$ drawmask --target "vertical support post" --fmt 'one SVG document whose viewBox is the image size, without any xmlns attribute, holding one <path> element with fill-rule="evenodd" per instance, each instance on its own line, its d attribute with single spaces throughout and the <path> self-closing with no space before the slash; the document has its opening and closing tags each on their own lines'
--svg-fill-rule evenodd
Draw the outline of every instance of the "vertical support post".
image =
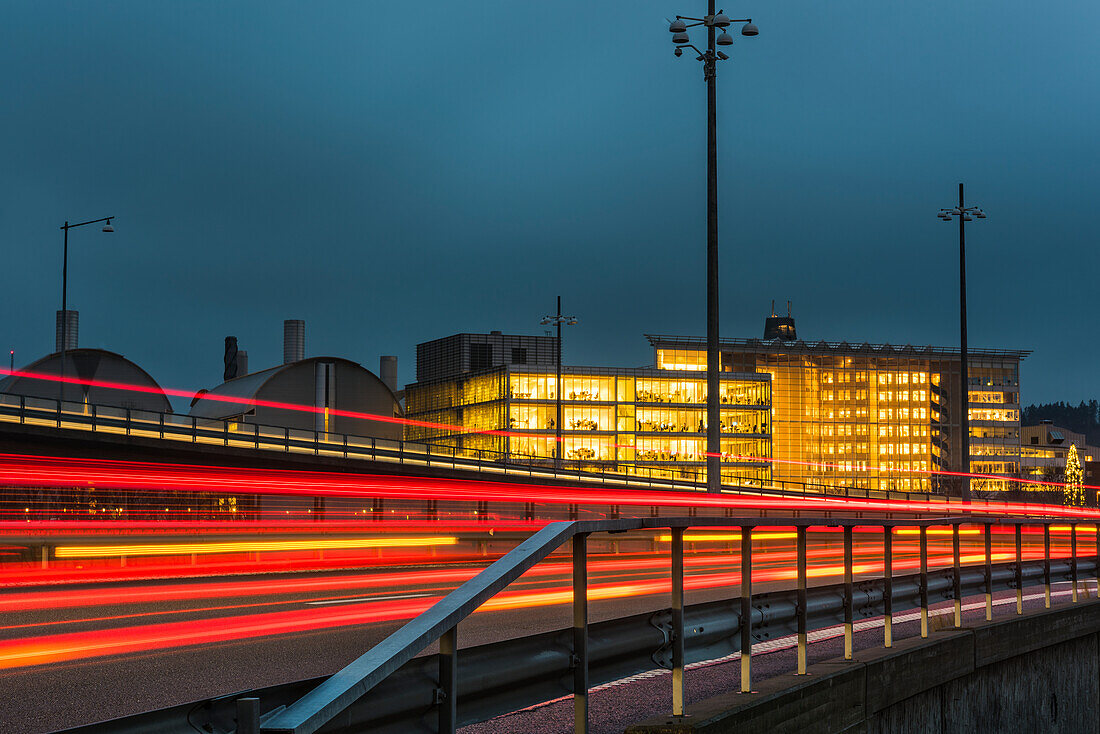
<svg viewBox="0 0 1100 734">
<path fill-rule="evenodd" d="M 573 679 L 574 701 L 574 734 L 588 734 L 588 690 L 589 686 L 588 667 L 588 617 L 587 594 L 588 581 L 587 574 L 587 533 L 581 533 L 574 536 L 572 542 L 573 566 L 573 635 L 574 675 Z"/>
<path fill-rule="evenodd" d="M 704 63 L 704 76 L 707 83 L 708 116 L 707 125 L 707 353 L 707 396 L 706 400 L 707 432 L 706 437 L 707 489 L 708 493 L 719 493 L 721 488 L 720 377 L 719 281 L 718 203 L 716 83 L 717 66 L 715 25 L 707 25 L 708 45 Z M 715 13 L 715 0 L 708 0 L 708 14 L 712 17 Z"/>
<path fill-rule="evenodd" d="M 457 688 L 456 684 L 457 674 L 457 627 L 452 627 L 439 638 L 440 652 L 439 662 L 438 729 L 441 734 L 455 734 L 457 721 Z"/>
<path fill-rule="evenodd" d="M 1046 521 L 1043 526 L 1044 558 L 1044 600 L 1045 608 L 1049 609 L 1051 606 L 1051 585 L 1050 562 L 1050 523 Z"/>
<path fill-rule="evenodd" d="M 960 523 L 953 523 L 952 528 L 953 574 L 954 623 L 954 628 L 959 629 L 962 625 L 961 572 L 960 539 Z"/>
<path fill-rule="evenodd" d="M 796 552 L 797 560 L 797 675 L 805 675 L 807 667 L 807 559 L 807 527 L 799 526 L 797 530 Z"/>
<path fill-rule="evenodd" d="M 741 671 L 741 693 L 751 693 L 752 616 L 752 527 L 743 527 L 741 533 L 741 611 L 740 628 L 741 638 L 740 649 Z"/>
<path fill-rule="evenodd" d="M 260 722 L 259 699 L 255 697 L 246 697 L 237 699 L 236 704 L 237 734 L 260 734 Z"/>
<path fill-rule="evenodd" d="M 1097 586 L 1097 598 L 1100 599 L 1100 523 L 1094 524 L 1094 538 L 1095 544 L 1094 548 L 1095 554 L 1095 566 L 1094 573 Z"/>
<path fill-rule="evenodd" d="M 1018 522 L 1014 528 L 1016 564 L 1015 565 L 1015 580 L 1017 602 L 1016 607 L 1018 616 L 1023 614 L 1022 561 L 1022 527 Z"/>
<path fill-rule="evenodd" d="M 884 603 L 884 646 L 888 648 L 892 647 L 892 597 L 893 593 L 892 566 L 893 555 L 892 550 L 892 542 L 893 528 L 889 526 L 884 526 Z"/>
<path fill-rule="evenodd" d="M 992 576 L 992 523 L 985 523 L 984 528 L 985 567 L 984 572 L 986 612 L 986 620 L 991 622 L 993 609 Z"/>
<path fill-rule="evenodd" d="M 844 660 L 851 660 L 853 653 L 853 553 L 852 549 L 853 527 L 847 524 L 843 529 L 844 555 Z"/>
<path fill-rule="evenodd" d="M 928 607 L 928 572 L 927 549 L 927 525 L 921 525 L 919 536 L 920 571 L 920 606 L 921 638 L 927 638 L 929 630 Z"/>
<path fill-rule="evenodd" d="M 965 223 L 967 216 L 964 209 L 964 185 L 959 183 L 959 219 L 960 295 L 960 377 L 961 385 L 960 400 L 961 408 L 960 412 L 961 464 L 959 469 L 961 485 L 960 497 L 963 502 L 970 502 L 971 494 L 970 471 L 969 397 L 966 280 Z"/>
<path fill-rule="evenodd" d="M 673 716 L 685 716 L 684 677 L 684 576 L 683 546 L 684 528 L 671 528 L 672 546 L 671 550 L 672 612 L 673 636 L 672 655 Z"/>
<path fill-rule="evenodd" d="M 1072 603 L 1078 602 L 1078 579 L 1077 556 L 1077 550 L 1076 523 L 1070 523 L 1071 543 L 1071 570 L 1072 592 Z"/>
</svg>

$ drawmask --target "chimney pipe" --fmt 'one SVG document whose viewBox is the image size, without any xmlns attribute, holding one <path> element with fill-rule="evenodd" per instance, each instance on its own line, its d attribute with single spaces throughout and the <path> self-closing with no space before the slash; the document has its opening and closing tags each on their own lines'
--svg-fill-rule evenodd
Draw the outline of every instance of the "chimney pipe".
<svg viewBox="0 0 1100 734">
<path fill-rule="evenodd" d="M 223 381 L 227 381 L 233 379 L 239 375 L 239 355 L 237 339 L 235 336 L 226 336 L 225 341 L 223 361 L 224 365 Z"/>
<path fill-rule="evenodd" d="M 67 351 L 77 348 L 78 342 L 79 313 L 75 310 L 56 311 L 55 332 L 55 338 L 56 352 Z"/>
<path fill-rule="evenodd" d="M 284 365 L 303 360 L 305 356 L 305 320 L 284 320 Z"/>
<path fill-rule="evenodd" d="M 397 377 L 397 364 L 398 360 L 397 356 L 391 356 L 388 355 L 380 357 L 379 375 L 384 384 L 395 394 L 398 392 Z"/>
</svg>

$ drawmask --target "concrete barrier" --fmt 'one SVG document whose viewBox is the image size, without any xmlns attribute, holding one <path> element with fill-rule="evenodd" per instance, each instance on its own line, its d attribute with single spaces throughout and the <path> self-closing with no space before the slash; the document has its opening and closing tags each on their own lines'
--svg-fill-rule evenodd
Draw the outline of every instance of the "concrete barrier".
<svg viewBox="0 0 1100 734">
<path fill-rule="evenodd" d="M 868 734 L 947 734 L 951 732 L 1051 732 L 1057 734 L 1100 732 L 1100 600 L 1059 606 L 1052 609 L 963 629 L 939 632 L 926 639 L 914 638 L 896 642 L 894 648 L 859 651 L 852 662 L 837 660 L 810 666 L 806 676 L 786 675 L 760 682 L 753 694 L 728 693 L 689 706 L 690 716 L 680 720 L 662 716 L 627 728 L 626 734 L 681 734 L 688 732 L 754 734 L 833 734 L 838 732 Z"/>
</svg>

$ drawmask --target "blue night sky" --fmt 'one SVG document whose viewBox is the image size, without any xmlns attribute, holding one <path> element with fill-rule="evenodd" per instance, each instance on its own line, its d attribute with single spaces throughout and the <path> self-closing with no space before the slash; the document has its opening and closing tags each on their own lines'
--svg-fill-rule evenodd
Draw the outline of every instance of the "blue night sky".
<svg viewBox="0 0 1100 734">
<path fill-rule="evenodd" d="M 401 382 L 413 381 L 415 343 L 461 331 L 537 332 L 557 293 L 582 322 L 567 333 L 566 363 L 637 366 L 652 360 L 642 333 L 705 333 L 705 90 L 700 63 L 673 56 L 665 16 L 703 14 L 702 0 L 618 3 L 425 2 L 419 6 L 346 2 L 76 2 L 8 0 L 1 32 L 0 301 L 6 312 L 0 339 L 22 365 L 53 349 L 53 319 L 60 300 L 61 222 L 116 215 L 115 235 L 88 226 L 71 234 L 69 306 L 81 312 L 81 344 L 121 351 L 168 387 L 195 389 L 220 383 L 223 336 L 237 335 L 254 371 L 280 361 L 283 318 L 307 320 L 307 354 L 346 356 L 376 371 L 380 354 L 399 355 Z M 950 345 L 957 344 L 957 228 L 936 219 L 937 208 L 955 204 L 959 180 L 990 217 L 968 229 L 971 346 L 1034 349 L 1023 374 L 1023 402 L 1095 397 L 1100 344 L 1096 324 L 1100 77 L 1095 38 L 1100 6 L 1094 2 L 779 2 L 745 2 L 724 9 L 759 24 L 759 38 L 737 38 L 718 74 L 723 335 L 759 336 L 771 300 L 792 300 L 801 338 Z"/>
</svg>

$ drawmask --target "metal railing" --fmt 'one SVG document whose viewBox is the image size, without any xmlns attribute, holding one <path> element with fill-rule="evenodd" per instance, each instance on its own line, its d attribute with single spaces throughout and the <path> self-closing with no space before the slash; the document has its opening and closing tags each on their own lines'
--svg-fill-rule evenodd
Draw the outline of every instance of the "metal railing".
<svg viewBox="0 0 1100 734">
<path fill-rule="evenodd" d="M 668 530 L 671 535 L 671 607 L 664 621 L 648 623 L 663 633 L 663 644 L 652 652 L 652 636 L 629 640 L 621 635 L 606 649 L 611 630 L 618 630 L 625 620 L 601 624 L 602 670 L 628 675 L 620 661 L 630 658 L 626 671 L 639 672 L 638 646 L 671 672 L 673 716 L 685 715 L 685 665 L 690 640 L 698 651 L 713 652 L 718 640 L 725 650 L 740 651 L 741 692 L 751 691 L 751 654 L 754 641 L 791 629 L 797 637 L 797 674 L 806 674 L 808 630 L 843 623 L 844 658 L 853 659 L 854 617 L 885 616 L 883 645 L 893 646 L 893 616 L 903 609 L 920 608 L 920 636 L 928 637 L 930 593 L 937 592 L 954 603 L 954 627 L 962 627 L 962 597 L 975 593 L 984 594 L 986 620 L 992 619 L 994 591 L 1016 589 L 1016 614 L 1023 614 L 1025 579 L 1042 582 L 1046 607 L 1050 607 L 1054 574 L 1072 581 L 1072 601 L 1078 602 L 1081 572 L 1092 571 L 1100 584 L 1100 557 L 1079 558 L 1077 521 L 1018 518 L 943 518 L 924 520 L 705 518 L 649 518 L 549 524 L 469 581 L 305 695 L 261 716 L 260 699 L 249 695 L 236 701 L 237 732 L 280 734 L 347 731 L 408 731 L 420 725 L 434 709 L 437 732 L 453 733 L 464 720 L 458 717 L 459 692 L 481 702 L 479 719 L 539 702 L 522 698 L 544 693 L 567 673 L 571 679 L 576 733 L 587 733 L 592 643 L 588 622 L 587 541 L 592 533 L 619 533 L 636 530 Z M 549 665 L 540 646 L 498 643 L 489 656 L 476 647 L 472 666 L 460 666 L 456 626 L 483 604 L 567 541 L 572 541 L 573 626 L 567 640 L 557 639 L 556 665 Z M 728 602 L 684 608 L 684 531 L 693 527 L 739 529 L 741 544 L 741 592 L 738 606 L 731 609 Z M 796 528 L 796 589 L 754 597 L 752 587 L 753 531 L 765 527 Z M 807 535 L 809 528 L 839 528 L 843 531 L 844 583 L 810 590 L 807 583 Z M 856 582 L 853 561 L 853 527 L 883 528 L 883 577 Z M 919 574 L 894 578 L 893 530 L 914 527 L 919 534 Z M 928 572 L 928 527 L 951 527 L 952 564 L 949 570 Z M 977 567 L 961 565 L 960 525 L 983 526 L 985 563 Z M 992 527 L 1013 527 L 1015 562 L 993 564 Z M 1043 560 L 1038 563 L 1024 563 L 1022 528 L 1028 525 L 1043 527 Z M 1050 526 L 1056 522 L 1070 527 L 1070 558 L 1051 559 Z M 413 658 L 438 640 L 440 652 L 435 658 Z M 381 688 L 386 694 L 375 699 L 370 693 Z"/>
<path fill-rule="evenodd" d="M 702 475 L 681 478 L 667 477 L 669 471 L 640 465 L 631 467 L 631 471 L 595 471 L 578 463 L 576 468 L 555 468 L 549 458 L 482 450 L 471 453 L 448 446 L 214 419 L 0 393 L 0 423 L 13 423 L 196 444 L 391 463 L 534 478 L 563 480 L 605 486 L 700 492 L 707 489 Z M 727 488 L 743 493 L 909 500 L 948 503 L 959 499 L 919 492 L 862 489 L 778 480 L 765 482 L 747 480 Z"/>
</svg>

